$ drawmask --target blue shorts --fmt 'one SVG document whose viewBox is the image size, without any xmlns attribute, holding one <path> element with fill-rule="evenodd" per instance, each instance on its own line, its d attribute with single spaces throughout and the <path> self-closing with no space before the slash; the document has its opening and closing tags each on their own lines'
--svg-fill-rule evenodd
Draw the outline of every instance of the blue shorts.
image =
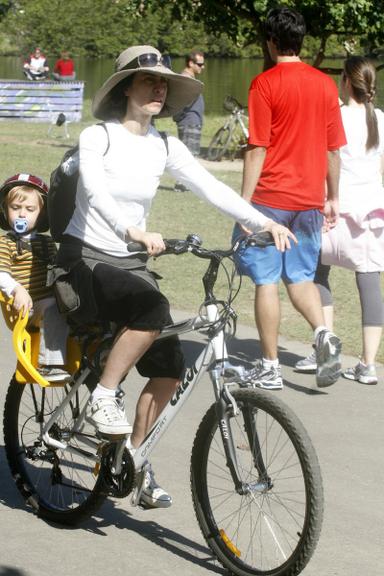
<svg viewBox="0 0 384 576">
<path fill-rule="evenodd" d="M 273 245 L 265 248 L 251 247 L 240 249 L 235 258 L 238 269 L 241 273 L 250 276 L 256 285 L 276 284 L 282 279 L 287 283 L 298 283 L 308 281 L 313 281 L 318 261 L 321 244 L 321 230 L 323 222 L 323 216 L 318 209 L 299 211 L 284 210 L 253 204 L 254 207 L 266 216 L 287 227 L 294 233 L 298 241 L 297 246 L 291 241 L 291 249 L 281 253 Z M 233 232 L 233 240 L 243 233 L 237 224 Z"/>
</svg>

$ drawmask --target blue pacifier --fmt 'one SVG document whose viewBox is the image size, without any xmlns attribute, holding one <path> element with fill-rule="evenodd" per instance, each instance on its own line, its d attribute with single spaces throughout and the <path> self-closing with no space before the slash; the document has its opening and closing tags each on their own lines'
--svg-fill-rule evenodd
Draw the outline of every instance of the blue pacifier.
<svg viewBox="0 0 384 576">
<path fill-rule="evenodd" d="M 26 218 L 16 218 L 13 224 L 14 230 L 16 233 L 20 234 L 24 234 L 28 229 L 28 223 Z"/>
</svg>

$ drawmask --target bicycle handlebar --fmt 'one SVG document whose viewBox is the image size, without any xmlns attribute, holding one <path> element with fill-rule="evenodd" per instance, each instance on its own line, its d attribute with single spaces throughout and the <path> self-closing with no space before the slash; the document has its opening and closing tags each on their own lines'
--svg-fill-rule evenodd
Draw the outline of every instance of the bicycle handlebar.
<svg viewBox="0 0 384 576">
<path fill-rule="evenodd" d="M 274 241 L 271 232 L 263 231 L 249 235 L 245 235 L 238 238 L 230 249 L 226 250 L 210 250 L 202 247 L 202 241 L 198 235 L 194 234 L 188 235 L 186 239 L 164 239 L 165 250 L 156 257 L 168 254 L 179 255 L 189 252 L 200 258 L 215 258 L 220 259 L 231 256 L 236 253 L 241 245 L 259 247 L 263 248 L 267 246 L 274 245 Z M 144 244 L 137 242 L 129 242 L 127 245 L 128 252 L 147 252 Z"/>
</svg>

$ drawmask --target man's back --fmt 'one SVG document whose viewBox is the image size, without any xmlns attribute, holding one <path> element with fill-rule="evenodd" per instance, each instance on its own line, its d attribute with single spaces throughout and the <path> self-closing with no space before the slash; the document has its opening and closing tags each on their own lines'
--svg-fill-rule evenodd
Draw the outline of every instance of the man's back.
<svg viewBox="0 0 384 576">
<path fill-rule="evenodd" d="M 336 85 L 329 77 L 301 61 L 295 62 L 281 62 L 271 69 L 257 76 L 252 82 L 249 95 L 250 137 L 248 142 L 252 145 L 261 146 L 267 149 L 266 158 L 254 197 L 258 203 L 284 209 L 297 210 L 320 208 L 324 205 L 324 186 L 327 170 L 327 150 L 337 150 L 344 142 L 344 138 L 338 102 L 338 94 Z"/>
</svg>

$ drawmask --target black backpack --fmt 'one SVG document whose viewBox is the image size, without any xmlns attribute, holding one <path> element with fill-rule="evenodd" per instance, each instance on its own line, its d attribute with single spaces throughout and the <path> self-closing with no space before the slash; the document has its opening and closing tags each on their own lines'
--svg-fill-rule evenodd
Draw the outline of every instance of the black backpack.
<svg viewBox="0 0 384 576">
<path fill-rule="evenodd" d="M 74 212 L 75 206 L 77 186 L 79 175 L 79 146 L 78 144 L 66 152 L 57 168 L 51 173 L 50 182 L 50 187 L 47 199 L 47 208 L 50 231 L 51 236 L 55 242 L 60 242 Z M 103 155 L 106 155 L 110 146 L 109 134 L 105 123 L 98 123 L 105 129 L 108 140 L 107 147 Z M 166 133 L 159 131 L 164 142 L 168 155 L 168 142 Z"/>
<path fill-rule="evenodd" d="M 65 153 L 59 165 L 51 174 L 49 192 L 47 198 L 47 208 L 50 234 L 55 242 L 60 242 L 74 212 L 78 179 L 79 177 L 79 143 Z M 104 155 L 108 152 L 110 144 L 108 131 L 104 122 L 97 125 L 101 125 L 105 130 L 108 138 L 108 143 Z"/>
</svg>

